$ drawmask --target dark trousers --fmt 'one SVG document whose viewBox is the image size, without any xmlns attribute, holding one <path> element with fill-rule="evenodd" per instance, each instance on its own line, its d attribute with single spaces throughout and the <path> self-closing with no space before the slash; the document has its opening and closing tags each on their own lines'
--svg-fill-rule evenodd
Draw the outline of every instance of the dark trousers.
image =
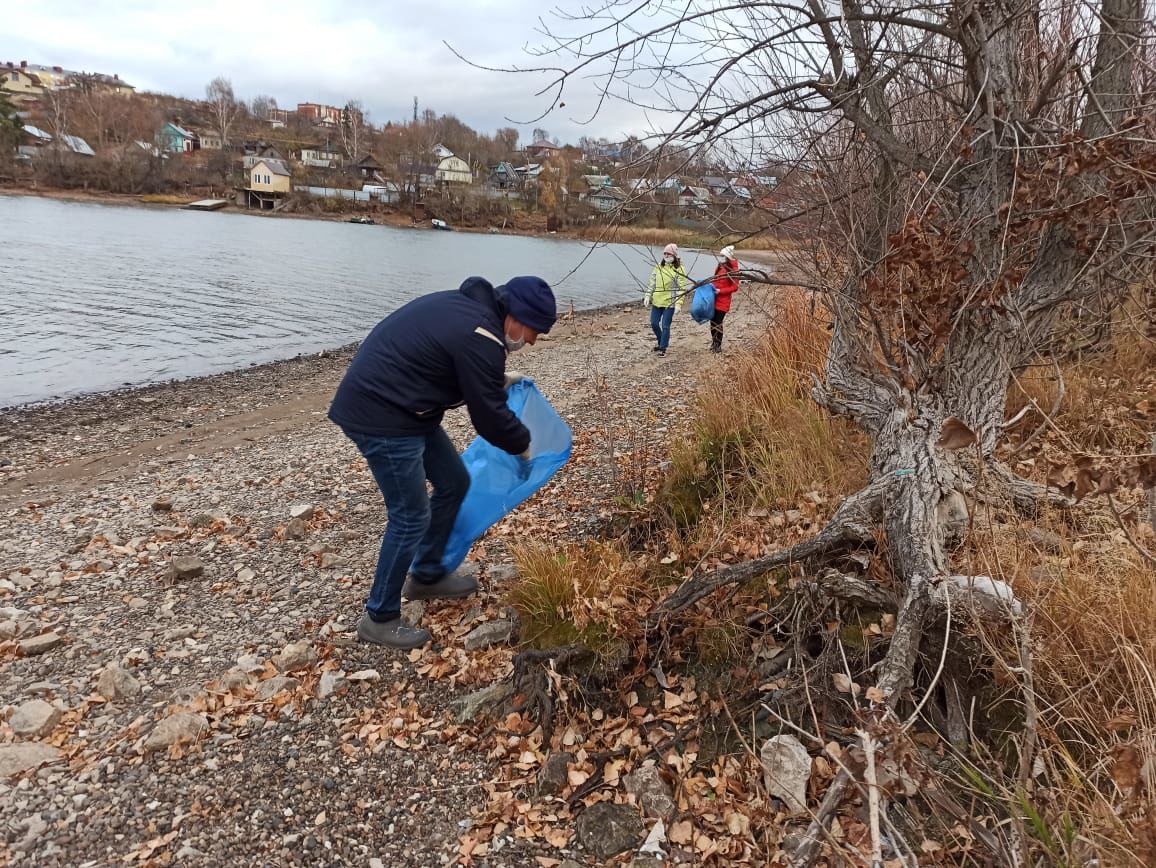
<svg viewBox="0 0 1156 868">
<path fill-rule="evenodd" d="M 426 436 L 380 437 L 345 431 L 365 457 L 384 498 L 388 515 L 373 582 L 366 606 L 367 613 L 374 621 L 388 621 L 400 616 L 402 589 L 412 563 L 414 581 L 435 582 L 446 574 L 441 562 L 449 536 L 470 484 L 469 473 L 447 433 L 440 427 Z M 433 485 L 433 497 L 427 493 L 426 480 Z"/>
<path fill-rule="evenodd" d="M 721 348 L 723 337 L 723 321 L 727 312 L 716 309 L 710 321 L 710 330 L 713 348 Z"/>
</svg>

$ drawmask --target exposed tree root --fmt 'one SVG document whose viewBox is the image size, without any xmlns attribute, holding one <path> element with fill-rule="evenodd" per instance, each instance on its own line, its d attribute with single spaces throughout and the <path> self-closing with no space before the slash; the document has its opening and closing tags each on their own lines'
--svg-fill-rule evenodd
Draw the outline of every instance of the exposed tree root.
<svg viewBox="0 0 1156 868">
<path fill-rule="evenodd" d="M 562 670 L 580 658 L 589 658 L 590 652 L 581 645 L 568 645 L 549 649 L 528 649 L 521 651 L 514 657 L 512 678 L 515 694 L 515 707 L 523 714 L 537 721 L 543 730 L 543 744 L 549 745 L 555 719 L 555 705 L 546 671 L 547 667 Z"/>
<path fill-rule="evenodd" d="M 882 485 L 876 483 L 868 486 L 844 500 L 829 523 L 816 536 L 797 545 L 762 557 L 690 578 L 656 608 L 648 620 L 648 626 L 652 627 L 665 616 L 685 609 L 722 587 L 746 583 L 777 568 L 833 554 L 853 546 L 874 543 L 873 526 L 877 521 L 881 506 Z"/>
</svg>

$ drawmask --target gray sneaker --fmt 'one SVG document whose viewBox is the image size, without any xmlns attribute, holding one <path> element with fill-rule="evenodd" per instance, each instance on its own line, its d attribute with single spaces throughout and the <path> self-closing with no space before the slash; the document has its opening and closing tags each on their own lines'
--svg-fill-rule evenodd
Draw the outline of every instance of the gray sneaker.
<svg viewBox="0 0 1156 868">
<path fill-rule="evenodd" d="M 432 634 L 427 630 L 409 625 L 400 617 L 387 622 L 377 622 L 370 618 L 368 614 L 363 614 L 357 625 L 357 637 L 362 641 L 404 650 L 410 650 L 424 645 L 432 640 Z"/>
<path fill-rule="evenodd" d="M 403 597 L 409 600 L 424 600 L 444 598 L 462 598 L 467 597 L 477 592 L 479 586 L 475 576 L 456 571 L 445 576 L 433 584 L 416 581 L 412 576 L 408 577 L 403 589 Z"/>
</svg>

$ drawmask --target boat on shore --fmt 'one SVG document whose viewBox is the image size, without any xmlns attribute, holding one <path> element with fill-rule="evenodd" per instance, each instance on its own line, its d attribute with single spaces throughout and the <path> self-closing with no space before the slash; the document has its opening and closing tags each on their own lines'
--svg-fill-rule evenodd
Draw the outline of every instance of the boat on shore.
<svg viewBox="0 0 1156 868">
<path fill-rule="evenodd" d="M 206 211 L 216 211 L 224 208 L 229 204 L 228 200 L 220 199 L 207 199 L 196 201 L 189 203 L 185 206 L 187 210 Z"/>
<path fill-rule="evenodd" d="M 376 221 L 371 217 L 362 215 L 364 216 L 358 216 L 350 217 L 347 222 L 356 224 L 367 225 L 375 225 Z"/>
<path fill-rule="evenodd" d="M 430 221 L 433 228 L 444 231 L 452 231 L 452 228 L 445 221 L 435 218 Z"/>
</svg>

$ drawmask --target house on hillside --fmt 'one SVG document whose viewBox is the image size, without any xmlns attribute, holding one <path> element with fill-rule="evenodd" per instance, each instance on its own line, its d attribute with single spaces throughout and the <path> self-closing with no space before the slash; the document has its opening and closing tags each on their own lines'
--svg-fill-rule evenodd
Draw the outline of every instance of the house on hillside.
<svg viewBox="0 0 1156 868">
<path fill-rule="evenodd" d="M 508 162 L 503 161 L 491 170 L 486 182 L 487 186 L 500 191 L 518 190 L 521 184 L 521 179 L 514 167 Z"/>
<path fill-rule="evenodd" d="M 431 152 L 437 159 L 439 161 L 443 160 L 454 155 L 452 151 L 443 145 L 439 143 L 434 145 Z"/>
<path fill-rule="evenodd" d="M 678 199 L 680 207 L 688 209 L 701 210 L 705 210 L 711 203 L 711 193 L 707 188 L 695 186 L 683 186 L 679 193 Z"/>
<path fill-rule="evenodd" d="M 561 150 L 557 145 L 547 140 L 543 139 L 535 142 L 525 149 L 526 157 L 537 159 L 548 159 L 557 155 Z"/>
<path fill-rule="evenodd" d="M 460 158 L 452 154 L 440 160 L 435 171 L 435 177 L 438 184 L 447 185 L 462 184 L 467 185 L 473 183 L 473 173 L 468 164 Z"/>
<path fill-rule="evenodd" d="M 602 213 L 610 213 L 621 208 L 628 198 L 627 194 L 618 187 L 606 186 L 588 194 L 585 200 L 596 210 Z"/>
<path fill-rule="evenodd" d="M 245 207 L 271 211 L 291 191 L 291 174 L 289 168 L 283 161 L 267 157 L 262 157 L 257 159 L 249 170 L 246 186 L 243 191 L 243 203 Z"/>
<path fill-rule="evenodd" d="M 366 154 L 351 166 L 351 170 L 356 174 L 363 179 L 367 179 L 380 178 L 380 174 L 383 168 L 382 164 L 375 159 L 372 154 Z"/>
<path fill-rule="evenodd" d="M 342 122 L 342 109 L 334 106 L 309 103 L 298 103 L 296 110 L 297 116 L 317 126 L 336 128 Z"/>
<path fill-rule="evenodd" d="M 586 185 L 586 191 L 581 195 L 589 195 L 605 187 L 613 186 L 613 182 L 610 176 L 606 175 L 583 175 L 582 180 Z"/>
<path fill-rule="evenodd" d="M 195 150 L 196 136 L 193 132 L 169 121 L 160 130 L 157 135 L 157 144 L 164 151 L 170 153 L 184 154 L 191 153 Z"/>
<path fill-rule="evenodd" d="M 18 145 L 18 158 L 25 161 L 36 159 L 47 145 L 51 143 L 53 137 L 45 131 L 37 127 L 25 123 L 20 131 L 20 139 Z"/>
<path fill-rule="evenodd" d="M 222 150 L 225 143 L 219 134 L 215 132 L 207 130 L 190 130 L 197 136 L 194 149 L 215 150 Z"/>
<path fill-rule="evenodd" d="M 303 147 L 300 152 L 300 162 L 304 165 L 311 168 L 338 168 L 341 164 L 341 154 L 327 142 L 323 144 L 313 144 Z"/>
<path fill-rule="evenodd" d="M 105 93 L 119 95 L 129 95 L 135 91 L 135 87 L 120 79 L 118 75 L 81 72 L 65 69 L 59 66 L 45 66 L 21 61 L 19 65 L 9 62 L 0 68 L 0 88 L 25 95 L 42 93 L 46 90 L 69 89 L 75 88 L 87 92 Z"/>
<path fill-rule="evenodd" d="M 724 178 L 719 176 L 706 176 L 701 179 L 702 186 L 705 186 L 713 196 L 718 196 L 724 193 L 728 189 L 729 185 L 728 181 Z"/>
<path fill-rule="evenodd" d="M 26 66 L 17 68 L 13 63 L 9 63 L 5 66 L 0 68 L 0 89 L 9 95 L 13 103 L 18 105 L 34 102 L 43 94 L 45 88 L 39 76 L 27 70 Z"/>
</svg>

